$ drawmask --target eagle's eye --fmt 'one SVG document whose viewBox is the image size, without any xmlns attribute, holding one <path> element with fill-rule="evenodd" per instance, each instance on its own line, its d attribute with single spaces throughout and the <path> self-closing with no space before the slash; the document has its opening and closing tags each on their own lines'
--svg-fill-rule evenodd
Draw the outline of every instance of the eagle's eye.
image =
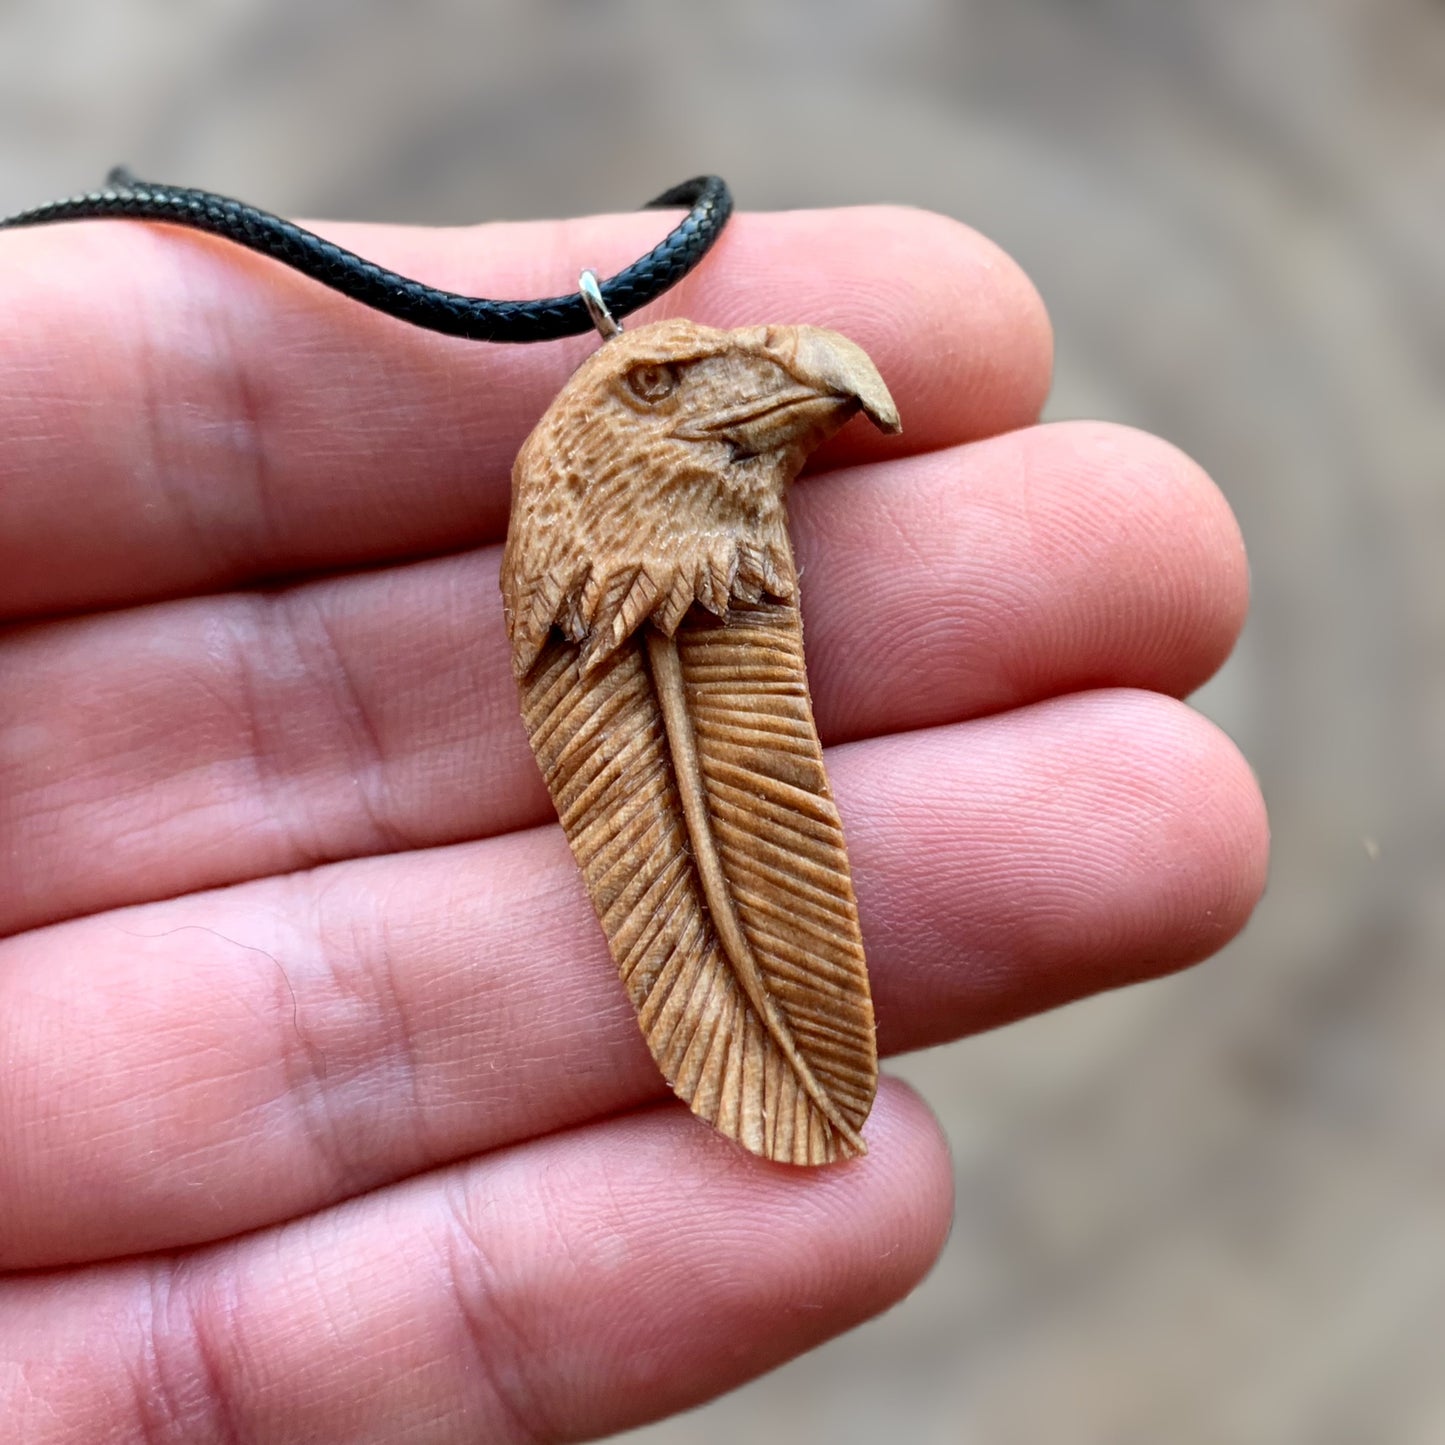
<svg viewBox="0 0 1445 1445">
<path fill-rule="evenodd" d="M 660 402 L 672 393 L 678 383 L 678 374 L 673 366 L 663 363 L 641 363 L 628 371 L 625 378 L 627 386 L 637 399 L 647 404 L 654 404 Z"/>
</svg>

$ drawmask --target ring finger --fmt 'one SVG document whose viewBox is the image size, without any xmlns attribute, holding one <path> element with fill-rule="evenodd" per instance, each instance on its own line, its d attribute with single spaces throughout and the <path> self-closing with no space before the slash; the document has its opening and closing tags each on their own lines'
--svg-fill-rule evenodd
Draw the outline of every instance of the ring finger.
<svg viewBox="0 0 1445 1445">
<path fill-rule="evenodd" d="M 443 1161 L 633 1106 L 663 1093 L 559 829 L 551 827 L 456 847 L 358 861 L 59 925 L 0 945 L 0 1048 L 9 1080 L 0 1105 L 0 1263 L 11 1268 L 77 1261 L 218 1237 L 299 1213 Z M 1227 740 L 1181 704 L 1144 692 L 1085 693 L 971 723 L 846 745 L 828 759 L 851 847 L 884 1051 L 915 1047 L 1190 962 L 1218 948 L 1245 920 L 1263 883 L 1265 826 L 1254 779 Z"/>
</svg>

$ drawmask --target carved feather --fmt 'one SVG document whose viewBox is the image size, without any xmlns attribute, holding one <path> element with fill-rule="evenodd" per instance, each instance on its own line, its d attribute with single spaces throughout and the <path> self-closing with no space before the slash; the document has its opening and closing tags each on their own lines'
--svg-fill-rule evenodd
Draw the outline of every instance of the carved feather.
<svg viewBox="0 0 1445 1445">
<path fill-rule="evenodd" d="M 864 1152 L 861 1130 L 876 1088 L 876 1049 L 867 974 L 841 826 L 830 793 L 808 695 L 795 572 L 785 525 L 784 491 L 807 452 L 860 408 L 894 429 L 897 417 L 876 372 L 857 347 L 830 333 L 779 327 L 727 333 L 671 321 L 611 340 L 577 372 L 518 456 L 503 587 L 526 728 L 645 1037 L 669 1085 L 702 1117 L 755 1152 L 786 1163 L 819 1164 Z"/>
</svg>

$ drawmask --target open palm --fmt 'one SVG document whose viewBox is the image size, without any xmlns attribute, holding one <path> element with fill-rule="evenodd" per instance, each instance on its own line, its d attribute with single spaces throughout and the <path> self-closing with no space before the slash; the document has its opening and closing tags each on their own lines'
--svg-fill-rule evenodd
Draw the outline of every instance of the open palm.
<svg viewBox="0 0 1445 1445">
<path fill-rule="evenodd" d="M 4 236 L 0 291 L 0 850 L 0 1419 L 25 1443 L 567 1441 L 603 1434 L 707 1399 L 883 1308 L 917 1283 L 940 1249 L 952 1209 L 947 1148 L 922 1104 L 885 1081 L 858 1162 L 813 1172 L 767 1165 L 718 1137 L 670 1099 L 644 1045 L 518 721 L 497 580 L 513 453 L 589 342 L 495 348 L 416 333 L 222 243 L 163 228 L 101 223 Z M 1049 333 L 1037 298 L 1011 262 L 967 229 L 923 213 L 871 210 L 738 217 L 703 269 L 653 310 L 723 326 L 799 321 L 841 330 L 873 354 L 903 415 L 904 436 L 885 440 L 857 422 L 831 443 L 791 498 L 815 707 L 851 852 L 884 1052 L 919 1048 L 1204 957 L 1240 928 L 1262 887 L 1266 828 L 1252 776 L 1227 740 L 1176 700 L 1207 678 L 1231 648 L 1246 606 L 1244 553 L 1227 505 L 1195 466 L 1156 439 L 1101 423 L 1032 426 L 1048 385 Z M 378 260 L 460 291 L 526 296 L 564 291 L 583 264 L 614 271 L 657 239 L 657 216 L 440 232 L 337 226 L 329 232 Z"/>
</svg>

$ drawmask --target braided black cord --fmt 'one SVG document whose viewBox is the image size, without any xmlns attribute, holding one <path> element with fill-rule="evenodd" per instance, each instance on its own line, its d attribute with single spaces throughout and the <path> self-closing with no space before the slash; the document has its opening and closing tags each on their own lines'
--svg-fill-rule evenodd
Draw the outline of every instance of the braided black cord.
<svg viewBox="0 0 1445 1445">
<path fill-rule="evenodd" d="M 529 301 L 488 300 L 441 290 L 394 273 L 271 213 L 207 191 L 140 181 L 120 167 L 110 173 L 102 190 L 32 208 L 0 220 L 0 229 L 34 226 L 63 221 L 110 217 L 168 222 L 208 232 L 280 261 L 326 286 L 387 315 L 442 334 L 484 341 L 518 343 L 548 341 L 589 331 L 593 325 L 580 293 Z M 613 316 L 619 319 L 655 299 L 695 267 L 717 239 L 733 208 L 727 184 L 717 176 L 703 176 L 679 184 L 648 203 L 648 208 L 690 206 L 688 216 L 648 254 L 600 284 L 602 297 Z"/>
</svg>

